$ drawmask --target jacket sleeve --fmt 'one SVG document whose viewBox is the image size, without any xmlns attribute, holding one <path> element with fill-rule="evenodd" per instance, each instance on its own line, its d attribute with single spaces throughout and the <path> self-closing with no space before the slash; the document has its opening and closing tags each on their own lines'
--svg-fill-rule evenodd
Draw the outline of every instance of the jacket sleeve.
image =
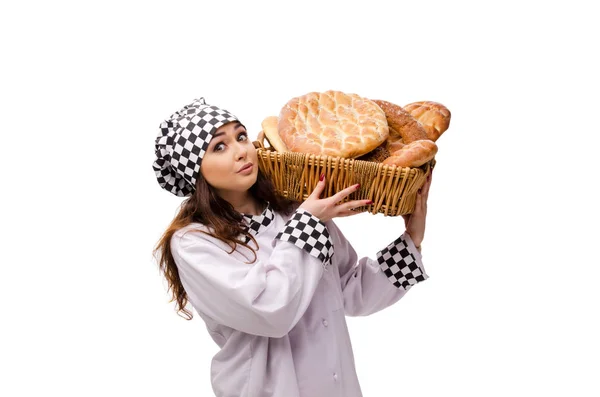
<svg viewBox="0 0 600 397">
<path fill-rule="evenodd" d="M 359 259 L 354 249 L 338 227 L 331 220 L 327 225 L 331 234 L 336 254 L 336 261 L 339 271 L 344 303 L 345 314 L 349 316 L 365 316 L 381 310 L 397 302 L 414 285 L 428 278 L 423 266 L 421 254 L 416 248 L 410 236 L 405 232 L 401 236 L 376 254 L 376 259 L 365 257 Z"/>
<path fill-rule="evenodd" d="M 190 301 L 196 310 L 221 324 L 249 334 L 271 337 L 281 337 L 287 334 L 299 320 L 309 305 L 326 266 L 330 265 L 333 249 L 326 224 L 300 208 L 293 215 L 272 243 L 273 251 L 268 260 L 263 262 L 257 258 L 254 263 L 248 264 L 227 253 L 231 250 L 225 243 L 199 232 L 177 233 L 171 241 L 172 251 L 182 283 Z"/>
</svg>

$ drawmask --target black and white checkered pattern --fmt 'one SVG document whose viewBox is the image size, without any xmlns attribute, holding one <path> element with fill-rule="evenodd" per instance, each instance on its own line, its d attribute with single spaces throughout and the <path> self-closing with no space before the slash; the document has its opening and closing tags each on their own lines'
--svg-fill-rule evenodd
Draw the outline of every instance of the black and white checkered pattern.
<svg viewBox="0 0 600 397">
<path fill-rule="evenodd" d="M 406 241 L 401 236 L 377 254 L 377 260 L 387 277 L 396 287 L 406 289 L 415 284 L 428 278 L 423 269 L 417 263 L 414 255 L 409 252 Z"/>
<path fill-rule="evenodd" d="M 259 215 L 253 215 L 243 214 L 244 219 L 248 226 L 249 233 L 255 236 L 259 233 L 265 228 L 270 225 L 274 218 L 274 212 L 271 207 L 269 202 L 264 211 Z M 245 238 L 245 243 L 249 243 L 250 239 L 247 235 Z"/>
<path fill-rule="evenodd" d="M 194 190 L 202 159 L 215 131 L 223 125 L 233 121 L 238 121 L 237 117 L 225 110 L 206 104 L 204 98 L 200 98 L 171 115 L 169 119 L 160 124 L 160 135 L 156 138 L 155 149 L 156 158 L 153 166 L 159 185 L 169 192 L 181 197 L 190 195 Z"/>
<path fill-rule="evenodd" d="M 311 255 L 321 260 L 325 266 L 329 265 L 333 256 L 334 250 L 329 233 L 325 224 L 308 212 L 303 209 L 299 208 L 289 221 L 286 224 L 284 229 L 275 237 L 282 241 L 287 241 L 306 251 Z"/>
</svg>

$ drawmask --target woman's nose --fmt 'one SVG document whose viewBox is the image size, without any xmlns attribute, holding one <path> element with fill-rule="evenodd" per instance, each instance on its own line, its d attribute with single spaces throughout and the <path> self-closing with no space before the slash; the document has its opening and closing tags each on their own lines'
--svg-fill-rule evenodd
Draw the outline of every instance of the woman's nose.
<svg viewBox="0 0 600 397">
<path fill-rule="evenodd" d="M 248 152 L 247 147 L 246 149 L 245 145 L 238 143 L 237 146 L 236 159 L 242 159 L 246 157 Z"/>
</svg>

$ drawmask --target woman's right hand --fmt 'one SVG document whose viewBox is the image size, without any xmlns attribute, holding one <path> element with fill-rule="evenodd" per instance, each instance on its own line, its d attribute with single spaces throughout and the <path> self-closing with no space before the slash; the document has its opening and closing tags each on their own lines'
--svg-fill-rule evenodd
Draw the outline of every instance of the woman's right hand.
<svg viewBox="0 0 600 397">
<path fill-rule="evenodd" d="M 336 205 L 339 203 L 353 192 L 357 191 L 360 186 L 359 184 L 353 185 L 343 190 L 328 198 L 319 199 L 325 187 L 324 175 L 322 175 L 314 190 L 304 202 L 299 206 L 324 222 L 336 217 L 345 217 L 357 214 L 361 212 L 351 211 L 355 208 L 371 204 L 372 200 L 353 200 Z"/>
</svg>

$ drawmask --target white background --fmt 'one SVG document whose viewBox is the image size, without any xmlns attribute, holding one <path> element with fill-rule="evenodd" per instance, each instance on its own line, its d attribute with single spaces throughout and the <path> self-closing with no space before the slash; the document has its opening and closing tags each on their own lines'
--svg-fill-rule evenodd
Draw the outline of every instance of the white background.
<svg viewBox="0 0 600 397">
<path fill-rule="evenodd" d="M 598 217 L 598 150 L 598 15 L 584 1 L 398 2 L 393 10 L 386 1 L 320 1 L 285 2 L 151 1 L 24 1 L 0 7 L 1 56 L 2 204 L 0 391 L 1 396 L 210 396 L 209 364 L 216 348 L 197 315 L 190 323 L 177 316 L 150 252 L 182 201 L 159 188 L 152 171 L 153 145 L 160 121 L 198 96 L 237 115 L 255 136 L 264 117 L 277 114 L 288 99 L 313 91 L 335 89 L 404 104 L 421 100 L 441 101 L 453 112 L 449 130 L 438 140 L 439 151 L 430 196 L 424 262 L 430 277 L 394 306 L 369 317 L 348 319 L 364 396 L 599 396 L 600 384 Z M 402 219 L 363 214 L 337 222 L 361 255 L 373 255 L 405 230 Z"/>
</svg>

